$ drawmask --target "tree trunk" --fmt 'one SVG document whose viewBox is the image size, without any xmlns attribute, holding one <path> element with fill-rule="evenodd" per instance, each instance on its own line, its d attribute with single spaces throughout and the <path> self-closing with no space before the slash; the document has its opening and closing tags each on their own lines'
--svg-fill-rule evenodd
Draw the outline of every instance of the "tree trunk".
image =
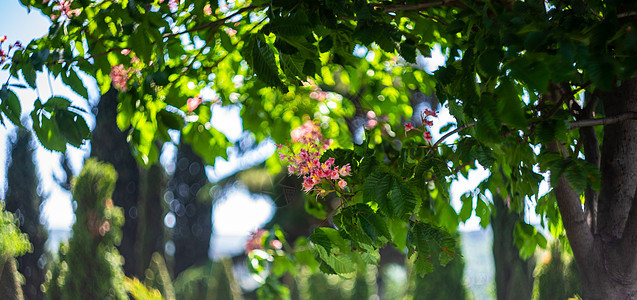
<svg viewBox="0 0 637 300">
<path fill-rule="evenodd" d="M 33 247 L 32 251 L 16 258 L 19 272 L 25 277 L 24 294 L 27 299 L 44 299 L 44 294 L 39 286 L 44 282 L 46 270 L 44 268 L 45 243 L 47 239 L 47 232 L 40 220 L 40 209 L 42 202 L 42 197 L 36 192 L 39 181 L 33 157 L 34 148 L 32 144 L 33 140 L 30 131 L 21 128 L 17 130 L 17 138 L 11 149 L 11 158 L 8 164 L 7 177 L 8 188 L 5 199 L 6 210 L 14 213 L 20 222 L 20 230 L 27 234 Z"/>
<path fill-rule="evenodd" d="M 164 252 L 164 237 L 163 224 L 164 206 L 162 201 L 166 186 L 166 176 L 163 168 L 158 162 L 146 169 L 142 167 L 139 168 L 140 178 L 140 192 L 138 204 L 138 212 L 139 225 L 137 229 L 137 240 L 135 245 L 136 269 L 136 274 L 143 274 L 152 257 L 155 252 L 162 256 Z"/>
<path fill-rule="evenodd" d="M 573 190 L 565 176 L 561 176 L 554 190 L 566 232 L 574 254 L 580 273 L 584 299 L 636 299 L 637 293 L 637 210 L 635 193 L 637 189 L 637 120 L 630 119 L 607 124 L 604 128 L 601 156 L 599 146 L 587 146 L 584 151 L 588 161 L 595 164 L 595 158 L 600 156 L 601 188 L 599 195 L 590 191 L 586 193 L 586 204 L 582 210 L 579 194 Z M 602 101 L 606 117 L 614 117 L 626 112 L 637 112 L 637 79 L 625 80 L 612 92 L 600 92 L 593 96 Z M 593 131 L 579 130 L 583 141 L 596 142 Z M 548 148 L 556 152 L 560 150 L 559 143 L 554 143 Z M 562 95 L 554 91 L 551 96 L 555 100 Z M 583 111 L 595 111 L 586 107 Z M 592 114 L 582 116 L 590 118 Z"/>
<path fill-rule="evenodd" d="M 514 229 L 517 222 L 523 219 L 523 216 L 509 209 L 502 198 L 498 194 L 494 194 L 493 200 L 494 204 L 494 209 L 491 215 L 491 224 L 493 231 L 493 252 L 495 267 L 495 273 L 496 293 L 497 299 L 503 300 L 512 299 L 531 299 L 533 287 L 533 271 L 536 263 L 532 257 L 524 261 L 519 255 L 519 251 L 513 239 Z"/>
<path fill-rule="evenodd" d="M 118 101 L 116 89 L 111 88 L 108 92 L 102 95 L 97 107 L 96 124 L 92 134 L 91 149 L 91 156 L 96 158 L 100 161 L 109 163 L 113 165 L 118 174 L 115 190 L 112 196 L 115 205 L 124 208 L 125 223 L 122 229 L 122 239 L 118 249 L 125 260 L 124 269 L 126 275 L 142 278 L 144 274 L 136 273 L 135 245 L 137 238 L 138 209 L 137 204 L 139 193 L 139 174 L 137 162 L 130 151 L 130 147 L 126 140 L 126 134 L 119 130 L 116 122 Z"/>
<path fill-rule="evenodd" d="M 212 223 L 211 219 L 212 207 L 210 200 L 204 202 L 197 199 L 198 192 L 208 181 L 205 171 L 203 161 L 192 149 L 190 145 L 181 142 L 177 154 L 176 167 L 170 186 L 176 201 L 171 202 L 170 209 L 176 214 L 176 223 L 173 229 L 173 238 L 175 245 L 174 262 L 174 277 L 189 267 L 198 264 L 202 264 L 208 260 L 208 253 L 212 231 Z"/>
</svg>

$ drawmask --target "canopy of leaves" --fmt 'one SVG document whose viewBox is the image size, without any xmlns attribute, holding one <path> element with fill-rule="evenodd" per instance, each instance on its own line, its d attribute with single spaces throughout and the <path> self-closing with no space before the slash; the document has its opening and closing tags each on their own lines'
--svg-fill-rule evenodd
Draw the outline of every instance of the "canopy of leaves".
<svg viewBox="0 0 637 300">
<path fill-rule="evenodd" d="M 244 125 L 259 141 L 269 137 L 282 144 L 289 138 L 289 132 L 309 119 L 317 119 L 326 137 L 334 139 L 333 150 L 325 155 L 335 157 L 338 165 L 351 164 L 354 175 L 344 200 L 333 215 L 334 228 L 319 227 L 310 238 L 322 271 L 329 273 L 351 273 L 353 262 L 375 263 L 375 249 L 387 243 L 417 256 L 416 267 L 423 272 L 430 270 L 428 240 L 440 245 L 439 261 L 444 265 L 454 254 L 452 240 L 446 232 L 475 213 L 486 227 L 490 210 L 486 191 L 498 192 L 515 211 L 523 210 L 526 199 L 537 199 L 542 171 L 551 170 L 554 180 L 563 174 L 577 191 L 599 188 L 599 169 L 585 161 L 578 131 L 571 131 L 593 115 L 604 117 L 587 93 L 614 88 L 618 81 L 633 77 L 637 71 L 635 17 L 624 11 L 635 11 L 637 4 L 614 1 L 442 1 L 438 2 L 353 0 L 295 1 L 290 0 L 221 2 L 198 0 L 164 1 L 159 0 L 71 1 L 68 10 L 61 8 L 60 1 L 19 0 L 24 4 L 54 18 L 48 35 L 10 53 L 11 59 L 6 65 L 14 78 L 22 77 L 35 89 L 34 73 L 43 72 L 60 77 L 80 95 L 87 94 L 76 74 L 81 71 L 96 78 L 103 93 L 113 84 L 121 90 L 118 125 L 129 132 L 129 139 L 140 161 L 148 163 L 158 158 L 155 140 L 169 141 L 169 130 L 181 130 L 187 142 L 212 165 L 216 156 L 225 156 L 229 141 L 210 124 L 214 105 L 239 105 Z M 90 136 L 80 113 L 61 97 L 37 102 L 32 115 L 39 140 L 49 149 L 64 151 L 67 143 L 77 146 Z M 435 94 L 457 121 L 446 129 L 460 136 L 453 142 L 446 136 L 433 144 L 413 131 L 403 134 L 402 122 L 420 117 L 411 102 L 413 93 Z M 460 214 L 451 207 L 447 190 L 452 179 L 466 173 L 479 164 L 492 170 L 490 178 L 464 199 Z M 537 210 L 554 234 L 562 234 L 559 214 L 554 201 L 548 196 L 538 200 Z M 530 251 L 546 240 L 526 224 L 520 224 L 516 231 L 521 251 Z M 437 43 L 446 55 L 446 63 L 432 75 L 424 71 L 419 55 L 427 56 Z M 11 82 L 3 85 L 1 111 L 13 122 L 19 110 Z M 352 134 L 357 132 L 359 120 L 374 120 L 376 125 L 367 128 L 364 145 L 352 145 Z M 549 152 L 546 145 L 554 140 L 562 144 L 561 153 Z M 187 99 L 203 94 L 203 104 L 192 108 Z M 274 172 L 280 165 L 272 158 L 267 164 Z"/>
</svg>

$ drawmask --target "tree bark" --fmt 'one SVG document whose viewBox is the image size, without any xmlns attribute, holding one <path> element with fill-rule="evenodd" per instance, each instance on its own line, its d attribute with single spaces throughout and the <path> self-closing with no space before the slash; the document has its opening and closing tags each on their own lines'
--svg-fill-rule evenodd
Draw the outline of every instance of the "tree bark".
<svg viewBox="0 0 637 300">
<path fill-rule="evenodd" d="M 566 178 L 562 175 L 554 191 L 566 231 L 580 274 L 584 299 L 635 299 L 637 295 L 637 209 L 636 201 L 637 179 L 637 120 L 627 119 L 613 124 L 605 125 L 600 157 L 601 187 L 599 195 L 587 192 L 585 201 L 586 213 L 583 209 L 578 193 L 573 190 Z M 637 111 L 637 78 L 625 81 L 612 92 L 598 93 L 607 117 L 613 117 L 624 113 Z M 593 139 L 587 139 L 586 153 L 594 162 L 596 153 Z M 558 151 L 560 147 L 557 142 L 548 147 L 552 151 Z M 597 201 L 597 210 L 592 209 L 591 201 Z M 551 97 L 558 99 L 554 93 Z"/>
</svg>

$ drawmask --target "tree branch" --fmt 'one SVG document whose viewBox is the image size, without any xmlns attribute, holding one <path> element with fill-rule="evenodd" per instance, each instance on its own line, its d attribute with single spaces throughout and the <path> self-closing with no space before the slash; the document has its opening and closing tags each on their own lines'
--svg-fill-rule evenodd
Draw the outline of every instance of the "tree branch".
<svg viewBox="0 0 637 300">
<path fill-rule="evenodd" d="M 572 122 L 570 122 L 570 131 L 577 128 L 594 126 L 614 124 L 623 121 L 633 119 L 637 119 L 637 112 L 627 112 L 625 113 L 610 117 L 594 119 L 581 120 Z"/>
<path fill-rule="evenodd" d="M 587 222 L 586 217 L 581 207 L 581 202 L 578 194 L 573 190 L 565 176 L 561 175 L 555 188 L 554 186 L 554 191 L 559 209 L 567 236 L 574 254 L 578 262 L 586 261 L 586 254 L 591 248 L 593 244 L 593 236 Z M 553 147 L 557 146 L 557 142 L 553 142 Z"/>
<path fill-rule="evenodd" d="M 413 4 L 376 4 L 373 8 L 382 8 L 384 12 L 408 11 L 413 10 L 422 10 L 433 7 L 442 6 L 453 3 L 455 1 L 448 1 L 442 0 L 442 1 Z"/>
<path fill-rule="evenodd" d="M 445 21 L 437 17 L 425 14 L 421 12 L 418 12 L 419 15 L 425 18 L 427 18 L 432 19 L 445 26 L 446 26 L 450 25 Z"/>
<path fill-rule="evenodd" d="M 453 130 L 444 135 L 433 144 L 431 148 L 428 152 L 427 155 L 431 153 L 436 147 L 446 139 L 452 135 L 461 131 L 467 128 L 474 127 L 476 124 L 475 120 L 474 122 L 471 122 L 464 124 Z"/>
<path fill-rule="evenodd" d="M 184 34 L 198 31 L 213 27 L 233 18 L 238 15 L 242 13 L 256 8 L 260 8 L 266 6 L 264 5 L 255 6 L 251 5 L 240 9 L 234 13 L 228 16 L 221 19 L 216 20 L 206 24 L 199 26 L 183 31 L 175 33 L 168 33 L 163 35 L 163 37 L 172 37 Z"/>
</svg>

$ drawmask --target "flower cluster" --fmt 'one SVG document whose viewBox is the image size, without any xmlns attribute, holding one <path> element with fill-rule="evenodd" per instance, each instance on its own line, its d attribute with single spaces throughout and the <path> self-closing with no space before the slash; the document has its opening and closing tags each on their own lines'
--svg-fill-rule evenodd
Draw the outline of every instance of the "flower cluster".
<svg viewBox="0 0 637 300">
<path fill-rule="evenodd" d="M 10 51 L 14 48 L 17 49 L 23 49 L 21 42 L 17 41 L 13 44 L 10 44 L 7 51 L 6 52 L 0 48 L 0 64 L 1 64 L 8 60 Z M 1 37 L 0 38 L 0 47 L 7 40 L 7 36 L 5 35 Z"/>
<path fill-rule="evenodd" d="M 272 237 L 269 231 L 259 228 L 258 230 L 251 233 L 250 236 L 246 242 L 245 249 L 245 253 L 247 254 L 251 251 L 257 249 L 263 249 L 267 247 L 265 243 L 269 238 L 268 236 Z M 267 245 L 270 249 L 275 250 L 280 250 L 284 247 L 281 241 L 276 239 L 271 239 Z"/>
<path fill-rule="evenodd" d="M 277 145 L 280 159 L 288 164 L 288 170 L 290 174 L 295 174 L 303 177 L 303 187 L 306 193 L 312 190 L 318 191 L 319 195 L 323 195 L 328 192 L 317 185 L 322 183 L 328 183 L 335 187 L 337 184 L 340 189 L 344 189 L 348 184 L 342 177 L 351 175 L 351 166 L 348 164 L 341 166 L 335 165 L 335 159 L 331 157 L 321 164 L 320 158 L 322 154 L 331 144 L 331 140 L 324 140 L 319 128 L 313 121 L 307 121 L 301 126 L 293 130 L 291 134 L 293 142 L 297 142 L 301 144 L 301 148 L 299 153 L 295 153 L 291 148 L 283 145 Z"/>
<path fill-rule="evenodd" d="M 432 138 L 431 134 L 428 130 L 423 127 L 426 126 L 431 126 L 433 125 L 433 121 L 427 119 L 430 117 L 437 117 L 437 113 L 431 110 L 427 109 L 426 109 L 422 112 L 421 116 L 421 120 L 423 128 L 424 129 L 415 128 L 410 121 L 409 123 L 408 123 L 404 125 L 405 131 L 405 136 L 410 130 L 415 130 L 423 132 L 423 136 L 427 142 L 431 142 Z"/>
<path fill-rule="evenodd" d="M 127 84 L 129 77 L 130 69 L 126 68 L 121 64 L 117 64 L 119 65 L 112 66 L 109 76 L 111 79 L 113 86 L 124 93 L 127 89 Z"/>
<path fill-rule="evenodd" d="M 263 237 L 266 232 L 266 231 L 260 228 L 256 231 L 251 233 L 251 234 L 246 243 L 245 248 L 245 252 L 246 254 L 255 249 L 263 249 Z"/>
<path fill-rule="evenodd" d="M 53 10 L 54 14 L 50 15 L 51 20 L 54 21 L 58 18 L 63 15 L 69 19 L 75 16 L 80 15 L 82 9 L 77 8 L 72 10 L 71 7 L 73 0 L 58 0 L 53 2 Z M 44 0 L 43 3 L 47 4 L 50 0 Z M 54 12 L 61 12 L 57 14 Z"/>
</svg>

